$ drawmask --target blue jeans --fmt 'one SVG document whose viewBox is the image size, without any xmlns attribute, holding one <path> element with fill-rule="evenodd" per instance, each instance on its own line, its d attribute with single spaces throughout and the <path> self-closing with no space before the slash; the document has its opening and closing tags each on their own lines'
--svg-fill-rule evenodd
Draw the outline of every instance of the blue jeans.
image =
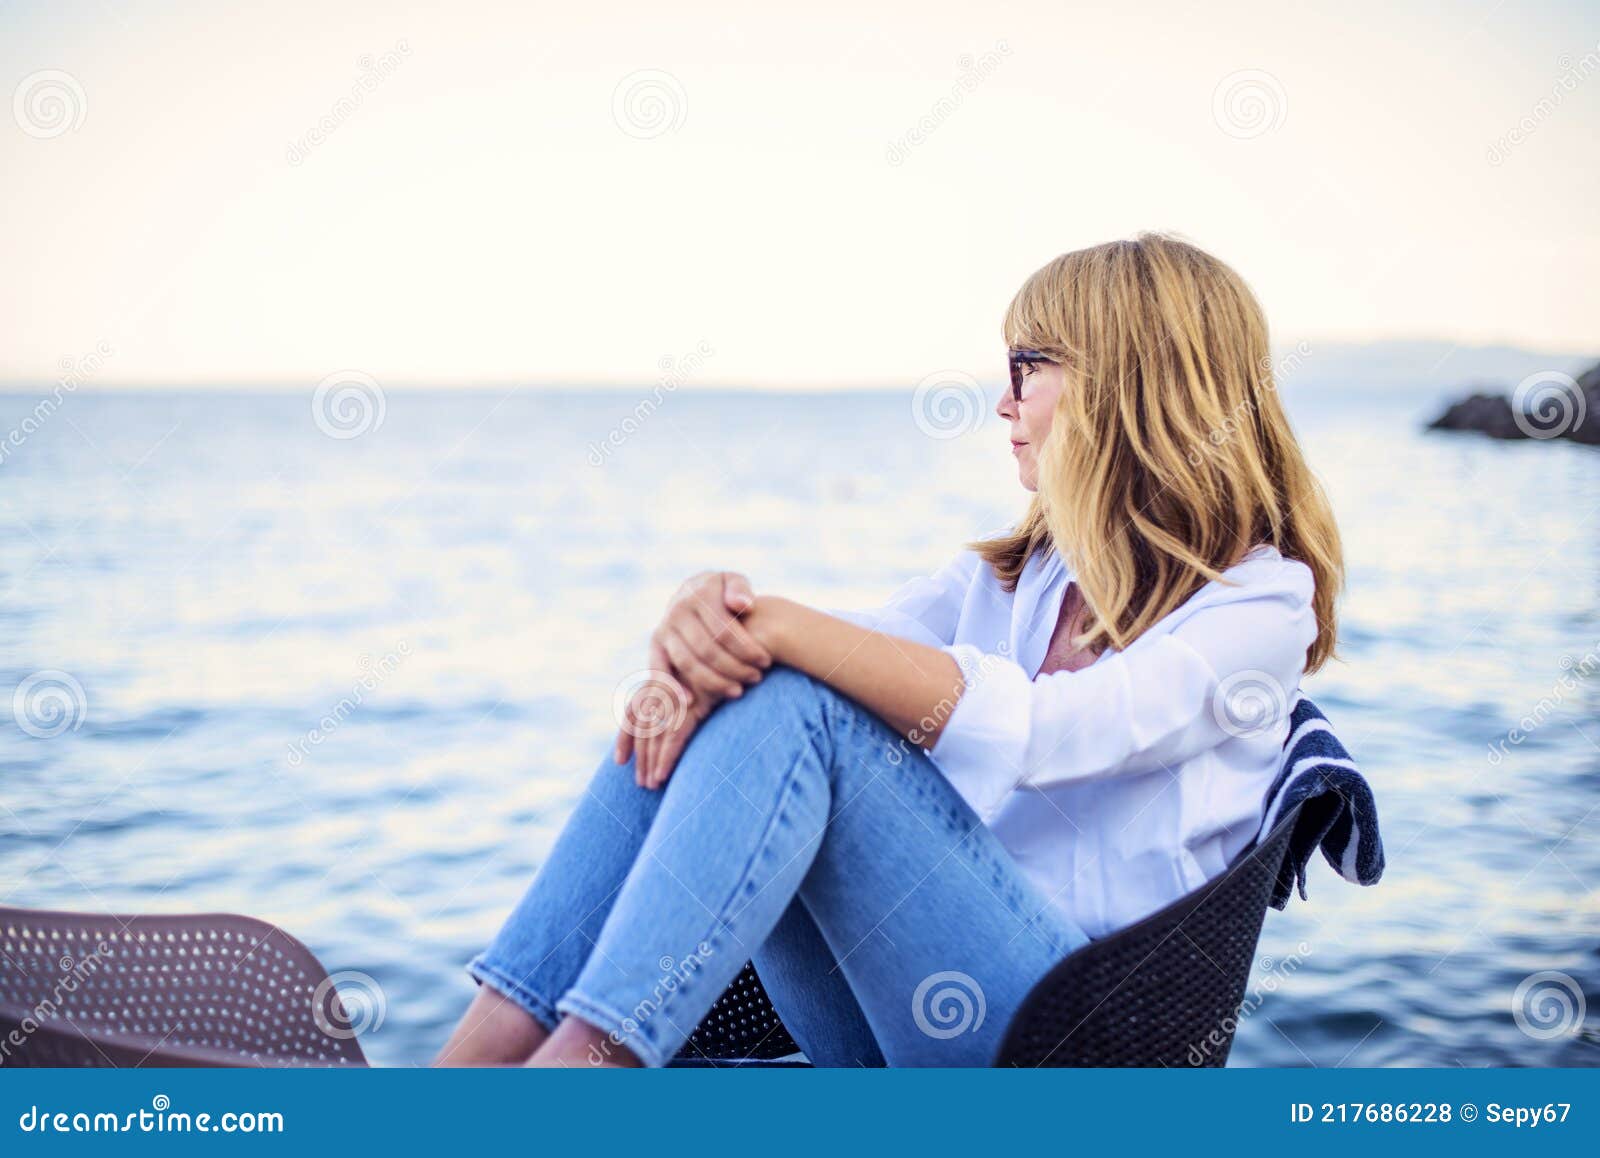
<svg viewBox="0 0 1600 1158">
<path fill-rule="evenodd" d="M 774 1007 L 814 1065 L 988 1065 L 1016 1008 L 1039 977 L 1089 938 L 1043 897 L 922 751 L 854 701 L 795 669 L 777 664 L 740 698 L 725 702 L 700 726 L 661 792 L 636 787 L 633 768 L 605 758 L 534 882 L 490 945 L 468 965 L 473 976 L 515 1001 L 549 1029 L 565 1014 L 578 1015 L 651 1066 L 670 1061 L 746 961 L 753 958 Z"/>
</svg>

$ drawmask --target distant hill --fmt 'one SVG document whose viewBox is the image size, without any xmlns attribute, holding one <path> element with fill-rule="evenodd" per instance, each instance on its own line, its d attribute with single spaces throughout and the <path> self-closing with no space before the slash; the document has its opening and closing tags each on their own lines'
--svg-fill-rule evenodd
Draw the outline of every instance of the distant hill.
<svg viewBox="0 0 1600 1158">
<path fill-rule="evenodd" d="M 1364 343 L 1307 341 L 1298 351 L 1294 341 L 1273 347 L 1281 384 L 1291 389 L 1322 389 L 1458 395 L 1472 388 L 1508 390 L 1531 374 L 1553 370 L 1577 376 L 1600 358 L 1600 351 L 1541 351 L 1502 345 L 1473 346 L 1436 340 L 1395 340 Z"/>
</svg>

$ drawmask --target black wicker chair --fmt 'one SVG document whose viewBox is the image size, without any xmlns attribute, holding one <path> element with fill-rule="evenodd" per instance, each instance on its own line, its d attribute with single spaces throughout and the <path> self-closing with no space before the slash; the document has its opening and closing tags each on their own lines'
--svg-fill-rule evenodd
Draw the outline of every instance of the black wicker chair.
<svg viewBox="0 0 1600 1158">
<path fill-rule="evenodd" d="M 1226 1063 L 1269 899 L 1284 863 L 1299 808 L 1284 816 L 1268 836 L 1241 855 L 1226 873 L 1137 923 L 1092 942 L 1066 958 L 1040 980 L 1013 1017 L 994 1063 L 998 1066 L 1059 1067 L 1221 1067 Z M 675 1064 L 707 1066 L 771 1063 L 795 1055 L 799 1049 L 770 1003 L 753 966 L 749 963 L 697 1028 Z"/>
</svg>

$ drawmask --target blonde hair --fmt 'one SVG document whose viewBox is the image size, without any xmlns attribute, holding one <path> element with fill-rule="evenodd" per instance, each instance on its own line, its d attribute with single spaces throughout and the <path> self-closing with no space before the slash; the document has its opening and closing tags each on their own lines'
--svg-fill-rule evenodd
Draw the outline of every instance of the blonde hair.
<svg viewBox="0 0 1600 1158">
<path fill-rule="evenodd" d="M 1012 300 L 1004 320 L 1007 346 L 1037 350 L 1062 363 L 1064 378 L 1049 436 L 1039 451 L 1039 484 L 1024 518 L 1009 535 L 971 543 L 1010 591 L 1031 556 L 1057 546 L 1074 567 L 1088 612 L 1079 646 L 1124 648 L 1261 543 L 1311 568 L 1318 633 L 1307 652 L 1306 671 L 1314 671 L 1335 653 L 1336 597 L 1344 581 L 1340 539 L 1329 503 L 1304 459 L 1277 395 L 1263 310 L 1246 284 L 1229 266 L 1175 237 L 1149 233 L 1061 255 L 1034 273 Z"/>
</svg>

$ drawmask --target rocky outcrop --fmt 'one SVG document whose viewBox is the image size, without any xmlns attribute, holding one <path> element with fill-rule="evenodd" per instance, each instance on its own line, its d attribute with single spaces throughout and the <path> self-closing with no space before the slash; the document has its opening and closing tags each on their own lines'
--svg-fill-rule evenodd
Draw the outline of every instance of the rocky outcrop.
<svg viewBox="0 0 1600 1158">
<path fill-rule="evenodd" d="M 1515 421 L 1510 403 L 1504 394 L 1475 393 L 1449 406 L 1445 412 L 1429 424 L 1429 429 L 1480 432 L 1499 439 L 1524 439 L 1530 437 Z"/>
<path fill-rule="evenodd" d="M 1589 445 L 1600 445 L 1600 363 L 1589 369 L 1577 379 L 1577 384 L 1586 401 L 1586 411 L 1583 417 L 1567 436 L 1575 441 Z"/>
<path fill-rule="evenodd" d="M 1478 432 L 1502 440 L 1543 440 L 1566 439 L 1590 445 L 1600 445 L 1600 364 L 1596 364 L 1576 379 L 1554 370 L 1533 375 L 1523 380 L 1510 395 L 1477 392 L 1449 406 L 1444 413 L 1429 424 L 1429 429 Z"/>
</svg>

